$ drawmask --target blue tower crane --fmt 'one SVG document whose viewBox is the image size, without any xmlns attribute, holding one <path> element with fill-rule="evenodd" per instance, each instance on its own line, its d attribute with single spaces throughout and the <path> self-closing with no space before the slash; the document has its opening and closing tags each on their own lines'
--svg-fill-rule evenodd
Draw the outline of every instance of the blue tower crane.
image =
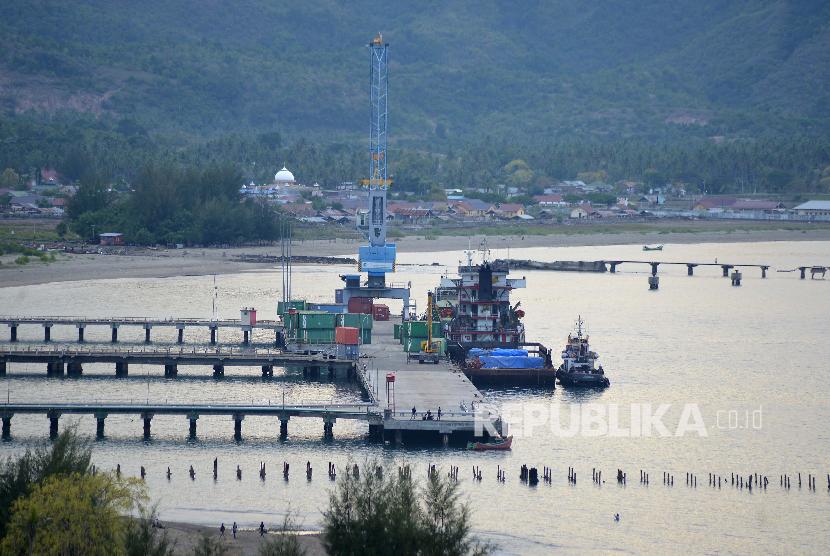
<svg viewBox="0 0 830 556">
<path fill-rule="evenodd" d="M 349 298 L 358 296 L 378 298 L 402 299 L 404 303 L 404 317 L 406 317 L 409 303 L 409 286 L 395 286 L 386 282 L 386 274 L 395 271 L 396 247 L 394 243 L 387 243 L 387 193 L 391 183 L 387 171 L 388 101 L 388 46 L 380 33 L 369 43 L 370 63 L 370 87 L 369 177 L 361 182 L 368 190 L 368 204 L 367 225 L 368 245 L 359 247 L 359 271 L 368 273 L 365 284 L 360 284 L 360 275 L 346 275 L 341 278 L 347 283 L 342 294 L 343 302 L 347 303 Z"/>
</svg>

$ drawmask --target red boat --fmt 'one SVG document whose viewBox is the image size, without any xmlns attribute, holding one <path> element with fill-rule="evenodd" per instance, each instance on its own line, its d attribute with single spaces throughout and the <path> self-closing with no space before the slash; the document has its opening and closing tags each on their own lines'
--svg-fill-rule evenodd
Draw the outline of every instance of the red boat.
<svg viewBox="0 0 830 556">
<path fill-rule="evenodd" d="M 469 450 L 483 451 L 484 450 L 507 450 L 511 449 L 513 436 L 512 435 L 505 438 L 499 439 L 485 443 L 481 442 L 469 442 L 467 446 Z"/>
</svg>

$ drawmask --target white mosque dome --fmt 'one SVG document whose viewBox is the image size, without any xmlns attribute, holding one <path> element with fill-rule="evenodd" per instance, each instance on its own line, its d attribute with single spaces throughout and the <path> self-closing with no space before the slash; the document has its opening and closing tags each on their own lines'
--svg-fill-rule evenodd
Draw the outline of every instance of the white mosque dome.
<svg viewBox="0 0 830 556">
<path fill-rule="evenodd" d="M 295 179 L 293 173 L 291 172 L 284 166 L 282 169 L 275 174 L 274 181 L 277 183 L 294 183 Z"/>
</svg>

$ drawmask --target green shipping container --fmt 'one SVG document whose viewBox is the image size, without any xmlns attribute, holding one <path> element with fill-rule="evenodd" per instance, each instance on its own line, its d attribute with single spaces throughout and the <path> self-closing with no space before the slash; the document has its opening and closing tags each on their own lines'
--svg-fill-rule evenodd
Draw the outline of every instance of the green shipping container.
<svg viewBox="0 0 830 556">
<path fill-rule="evenodd" d="M 298 329 L 320 329 L 333 331 L 337 324 L 336 318 L 337 314 L 322 312 L 303 311 L 298 313 Z"/>
<path fill-rule="evenodd" d="M 287 313 L 288 309 L 295 309 L 299 311 L 302 311 L 306 309 L 306 300 L 292 300 L 287 302 L 278 302 L 277 311 L 278 315 L 279 314 Z"/>
<path fill-rule="evenodd" d="M 424 339 L 417 338 L 410 338 L 405 340 L 403 344 L 405 352 L 413 353 L 417 353 L 421 352 L 421 343 L 427 340 Z M 432 343 L 436 346 L 439 355 L 446 355 L 446 340 L 442 338 L 440 339 L 434 339 Z"/>
<path fill-rule="evenodd" d="M 425 339 L 428 337 L 427 330 L 427 321 L 407 321 L 409 322 L 403 323 L 402 334 L 410 338 L 420 338 Z M 433 322 L 432 329 L 432 335 L 434 338 L 443 337 L 443 326 L 441 322 Z"/>
<path fill-rule="evenodd" d="M 371 314 L 356 313 L 344 313 L 338 315 L 337 326 L 354 327 L 354 328 L 371 330 L 373 327 L 373 320 Z"/>
<path fill-rule="evenodd" d="M 371 342 L 371 332 L 373 332 L 369 329 L 364 329 L 361 333 L 361 343 L 364 344 L 370 344 Z"/>
<path fill-rule="evenodd" d="M 335 339 L 335 332 L 333 329 L 329 330 L 323 329 L 301 329 L 296 331 L 296 341 L 303 343 L 317 344 L 334 343 Z"/>
<path fill-rule="evenodd" d="M 283 313 L 285 314 L 281 314 L 282 321 L 286 330 L 291 330 L 297 328 L 297 314 Z"/>
<path fill-rule="evenodd" d="M 395 339 L 400 339 L 401 337 L 401 325 L 399 324 L 394 324 L 393 331 L 394 340 Z"/>
</svg>

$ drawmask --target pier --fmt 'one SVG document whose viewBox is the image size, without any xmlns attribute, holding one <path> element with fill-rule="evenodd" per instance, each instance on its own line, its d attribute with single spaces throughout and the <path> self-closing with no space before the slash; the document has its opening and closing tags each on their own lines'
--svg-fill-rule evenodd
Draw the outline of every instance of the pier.
<svg viewBox="0 0 830 556">
<path fill-rule="evenodd" d="M 659 265 L 674 265 L 687 266 L 687 276 L 693 276 L 695 267 L 721 267 L 723 277 L 729 277 L 730 270 L 740 268 L 760 268 L 762 278 L 767 278 L 767 273 L 771 266 L 766 264 L 731 264 L 712 262 L 714 263 L 683 262 L 661 261 L 623 260 L 608 260 L 602 262 L 608 265 L 610 273 L 615 273 L 618 266 L 624 264 L 636 264 L 649 265 L 651 268 L 651 275 L 656 277 Z"/>
<path fill-rule="evenodd" d="M 274 367 L 302 367 L 304 374 L 314 376 L 327 372 L 330 378 L 335 378 L 337 371 L 345 372 L 351 378 L 355 362 L 348 359 L 341 359 L 321 354 L 300 354 L 288 353 L 277 350 L 246 350 L 229 348 L 217 349 L 123 349 L 110 348 L 80 349 L 31 347 L 23 349 L 0 349 L 0 376 L 5 376 L 11 363 L 40 363 L 44 365 L 47 376 L 56 377 L 68 376 L 73 377 L 82 377 L 84 365 L 94 363 L 114 363 L 116 377 L 127 377 L 130 365 L 156 365 L 164 367 L 164 376 L 170 378 L 177 376 L 179 366 L 211 366 L 215 377 L 224 377 L 226 367 L 259 366 L 264 377 L 272 377 Z"/>
<path fill-rule="evenodd" d="M 319 418 L 323 420 L 323 437 L 329 439 L 333 438 L 333 428 L 338 418 L 378 422 L 380 418 L 375 407 L 370 404 L 328 405 L 311 404 L 305 405 L 180 404 L 77 403 L 46 402 L 42 403 L 8 403 L 0 406 L 0 417 L 2 421 L 2 440 L 11 439 L 11 418 L 17 414 L 44 414 L 49 420 L 49 434 L 51 439 L 57 438 L 59 421 L 61 415 L 93 415 L 96 420 L 96 438 L 104 439 L 105 421 L 108 415 L 117 414 L 138 415 L 143 422 L 143 436 L 145 440 L 151 440 L 151 422 L 155 415 L 176 415 L 186 417 L 189 423 L 189 439 L 195 439 L 198 418 L 207 415 L 231 416 L 234 423 L 234 439 L 239 442 L 242 438 L 242 424 L 246 416 L 271 416 L 279 419 L 279 436 L 284 439 L 288 433 L 288 424 L 291 417 Z"/>
<path fill-rule="evenodd" d="M 210 332 L 210 344 L 215 346 L 217 339 L 217 331 L 221 328 L 232 328 L 241 329 L 243 333 L 243 345 L 249 345 L 251 333 L 254 329 L 274 330 L 276 343 L 279 339 L 279 333 L 284 329 L 281 322 L 270 320 L 258 321 L 254 324 L 246 324 L 239 320 L 218 320 L 195 318 L 158 319 L 138 317 L 122 317 L 100 318 L 61 316 L 43 316 L 35 317 L 13 316 L 0 316 L 0 323 L 8 326 L 10 330 L 10 342 L 18 342 L 18 328 L 23 325 L 40 325 L 43 329 L 45 342 L 51 342 L 51 327 L 56 326 L 77 327 L 79 344 L 84 342 L 84 331 L 87 327 L 98 326 L 111 328 L 111 343 L 118 343 L 118 330 L 122 327 L 134 327 L 143 328 L 145 332 L 145 343 L 151 343 L 151 329 L 160 327 L 177 328 L 177 343 L 183 344 L 185 328 L 197 327 L 208 328 Z"/>
</svg>

